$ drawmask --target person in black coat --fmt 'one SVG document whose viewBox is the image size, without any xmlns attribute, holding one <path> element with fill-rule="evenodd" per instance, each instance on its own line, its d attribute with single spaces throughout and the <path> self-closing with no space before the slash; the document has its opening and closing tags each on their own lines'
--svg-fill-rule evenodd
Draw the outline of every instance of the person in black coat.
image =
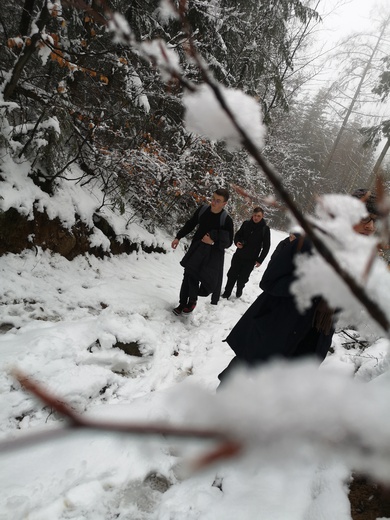
<svg viewBox="0 0 390 520">
<path fill-rule="evenodd" d="M 176 249 L 180 239 L 187 235 L 197 227 L 190 246 L 180 263 L 184 268 L 184 274 L 179 297 L 179 305 L 172 311 L 177 315 L 191 313 L 196 307 L 198 296 L 206 296 L 213 293 L 212 303 L 217 303 L 221 289 L 224 257 L 225 249 L 231 246 L 233 239 L 233 221 L 224 208 L 229 198 L 229 192 L 225 189 L 217 189 L 213 194 L 211 205 L 204 205 L 199 207 L 192 216 L 179 231 L 172 243 L 172 248 Z"/>
<path fill-rule="evenodd" d="M 236 296 L 240 297 L 254 267 L 258 267 L 262 264 L 268 253 L 270 248 L 270 230 L 264 219 L 264 212 L 262 208 L 255 207 L 251 219 L 244 221 L 240 228 L 235 235 L 234 242 L 237 248 L 232 258 L 231 265 L 227 275 L 227 282 L 222 297 L 228 299 L 232 292 L 235 284 L 237 284 L 236 292 Z"/>
<path fill-rule="evenodd" d="M 289 290 L 295 278 L 295 259 L 297 255 L 312 253 L 312 242 L 306 237 L 291 235 L 278 244 L 263 275 L 260 286 L 263 291 L 238 322 L 225 340 L 236 354 L 228 366 L 217 376 L 222 383 L 228 374 L 239 364 L 254 366 L 275 357 L 294 358 L 311 355 L 322 361 L 330 348 L 334 331 L 333 321 L 334 312 L 321 297 L 313 298 L 311 307 L 302 313 L 297 309 L 294 297 Z M 375 223 L 378 212 L 376 206 L 376 197 L 367 190 L 357 190 L 351 195 L 364 201 L 369 215 L 354 226 L 355 232 L 369 236 L 375 232 Z"/>
</svg>

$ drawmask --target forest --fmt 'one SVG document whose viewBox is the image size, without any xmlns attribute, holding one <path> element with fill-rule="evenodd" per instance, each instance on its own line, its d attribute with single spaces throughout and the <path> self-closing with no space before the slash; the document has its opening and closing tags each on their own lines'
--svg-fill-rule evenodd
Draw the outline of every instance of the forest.
<svg viewBox="0 0 390 520">
<path fill-rule="evenodd" d="M 225 187 L 231 192 L 228 209 L 236 227 L 259 205 L 277 240 L 298 225 L 312 240 L 316 253 L 301 266 L 295 292 L 302 308 L 320 293 L 341 316 L 334 356 L 347 364 L 348 377 L 339 379 L 310 367 L 272 367 L 258 383 L 263 393 L 269 384 L 276 399 L 262 405 L 267 427 L 254 420 L 257 412 L 234 398 L 233 388 L 224 403 L 193 393 L 194 423 L 216 427 L 219 420 L 233 436 L 238 432 L 227 405 L 231 403 L 247 427 L 241 440 L 260 459 L 278 463 L 286 455 L 281 445 L 295 457 L 284 476 L 294 482 L 295 466 L 307 461 L 303 441 L 314 459 L 312 501 L 288 520 L 317 520 L 315 499 L 328 491 L 327 478 L 344 490 L 352 472 L 371 479 L 378 514 L 387 515 L 388 453 L 388 353 L 390 318 L 388 267 L 390 201 L 388 195 L 390 168 L 386 156 L 390 143 L 390 118 L 386 114 L 390 91 L 390 12 L 378 8 L 370 33 L 352 32 L 332 50 L 323 53 L 321 37 L 325 0 L 2 0 L 0 23 L 0 264 L 4 286 L 0 307 L 4 312 L 0 322 L 0 360 L 5 368 L 0 385 L 4 389 L 4 417 L 6 437 L 31 426 L 62 426 L 61 406 L 44 391 L 44 405 L 31 404 L 28 387 L 40 394 L 32 382 L 10 369 L 9 352 L 24 341 L 38 344 L 37 354 L 22 350 L 26 368 L 34 369 L 37 380 L 65 391 L 64 414 L 89 411 L 94 405 L 131 400 L 138 392 L 165 409 L 170 398 L 164 394 L 166 387 L 194 375 L 202 382 L 203 365 L 190 348 L 213 313 L 201 308 L 199 321 L 187 326 L 168 320 L 155 301 L 160 302 L 159 287 L 170 295 L 172 266 L 168 241 L 200 204 L 205 203 L 216 188 Z M 377 191 L 379 206 L 377 237 L 355 237 L 350 224 L 360 216 L 347 195 L 362 186 Z M 238 302 L 235 314 L 221 313 L 210 326 L 213 331 L 199 357 L 211 356 L 228 329 L 250 301 Z M 295 403 L 291 401 L 287 387 L 302 378 L 318 392 L 321 415 L 304 383 Z M 110 289 L 78 304 L 82 291 L 94 290 L 96 280 L 113 286 L 126 304 Z M 129 508 L 113 509 L 101 501 L 101 518 L 130 518 Z M 47 325 L 59 322 L 67 331 L 51 350 Z M 137 459 L 149 487 L 149 465 L 132 446 L 122 460 Z M 279 435 L 278 408 L 292 437 L 278 445 L 274 441 Z M 177 516 L 170 516 L 168 498 L 159 519 L 181 519 L 182 498 L 176 495 Z M 335 74 L 315 89 L 312 83 L 331 63 Z M 19 503 L 13 490 L 7 508 L 16 501 L 21 520 L 35 510 Z M 171 447 L 157 457 L 163 469 L 176 455 Z M 167 417 L 186 423 L 183 403 Z M 117 351 L 125 345 L 136 351 L 137 363 Z M 130 280 L 137 289 L 131 299 L 120 291 Z M 321 466 L 333 456 L 348 469 Z M 180 478 L 170 470 L 165 486 L 174 488 Z M 353 347 L 340 346 L 342 333 L 351 335 Z M 298 406 L 303 422 L 293 420 L 289 407 Z M 77 494 L 63 502 L 65 519 Z M 86 384 L 74 373 L 85 365 L 94 369 L 83 372 Z M 45 371 L 45 356 L 39 348 L 58 372 Z M 69 350 L 74 366 L 58 353 Z M 358 515 L 360 495 L 353 520 L 372 520 Z M 71 386 L 60 377 L 69 369 Z M 93 333 L 83 320 L 95 319 Z M 31 339 L 29 327 L 37 327 L 37 338 Z M 26 265 L 33 278 L 24 281 Z M 346 512 L 344 497 L 336 502 Z M 85 504 L 74 506 L 81 516 Z M 153 519 L 145 513 L 131 518 Z M 104 489 L 115 489 L 115 478 Z M 250 463 L 245 468 L 248 481 L 251 474 Z M 83 330 L 78 336 L 72 320 Z M 278 377 L 288 385 L 277 387 Z M 202 518 L 208 518 L 205 500 Z M 365 384 L 376 377 L 378 385 Z M 73 277 L 80 282 L 74 290 Z M 177 341 L 171 345 L 172 330 Z M 33 504 L 34 491 L 27 498 Z"/>
</svg>

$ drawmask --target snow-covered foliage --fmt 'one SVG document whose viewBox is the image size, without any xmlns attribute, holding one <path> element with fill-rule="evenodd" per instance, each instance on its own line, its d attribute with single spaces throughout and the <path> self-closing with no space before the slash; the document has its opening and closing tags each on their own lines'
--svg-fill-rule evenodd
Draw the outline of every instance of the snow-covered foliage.
<svg viewBox="0 0 390 520">
<path fill-rule="evenodd" d="M 77 164 L 72 165 L 67 172 L 66 179 L 58 179 L 53 193 L 49 194 L 34 183 L 30 176 L 31 170 L 31 165 L 27 160 L 18 165 L 7 152 L 3 150 L 1 161 L 2 174 L 0 197 L 0 212 L 5 212 L 11 208 L 15 209 L 30 220 L 34 219 L 34 210 L 42 213 L 45 212 L 50 220 L 59 219 L 63 227 L 69 229 L 75 224 L 76 219 L 80 219 L 87 227 L 93 229 L 93 236 L 91 236 L 91 246 L 100 247 L 104 250 L 108 249 L 107 237 L 94 227 L 94 215 L 97 213 L 108 221 L 118 237 L 126 237 L 137 243 L 143 243 L 148 246 L 154 246 L 160 244 L 162 235 L 160 230 L 156 230 L 154 234 L 148 232 L 136 221 L 129 222 L 133 213 L 130 207 L 121 216 L 108 205 L 102 205 L 104 194 L 100 188 L 100 181 L 90 182 L 85 186 L 81 186 L 79 180 L 84 176 Z M 33 244 L 35 237 L 30 237 Z"/>
<path fill-rule="evenodd" d="M 181 71 L 197 84 L 201 76 L 188 52 L 188 36 L 182 34 L 176 2 L 144 3 L 117 1 L 112 12 L 107 6 L 96 4 L 87 13 L 56 0 L 29 11 L 9 0 L 5 0 L 3 27 L 7 38 L 0 54 L 0 68 L 4 80 L 1 86 L 7 102 L 17 91 L 22 104 L 8 117 L 12 127 L 24 126 L 28 132 L 19 138 L 17 154 L 28 155 L 41 176 L 51 179 L 61 174 L 64 165 L 77 159 L 86 166 L 87 178 L 93 172 L 105 184 L 116 206 L 122 208 L 130 199 L 138 212 L 151 200 L 155 201 L 150 209 L 157 223 L 172 225 L 183 210 L 194 209 L 198 202 L 195 193 L 204 199 L 208 194 L 209 187 L 233 183 L 256 192 L 270 191 L 263 177 L 255 173 L 245 154 L 203 143 L 187 133 L 183 123 L 183 109 L 177 76 Z M 261 107 L 268 112 L 285 104 L 286 88 L 282 72 L 293 64 L 297 49 L 291 45 L 289 23 L 293 19 L 304 28 L 315 13 L 299 0 L 284 0 L 279 4 L 260 5 L 254 0 L 244 3 L 195 0 L 187 14 L 193 32 L 191 39 L 223 88 L 232 93 L 239 88 L 253 100 L 255 113 Z M 64 141 L 73 145 L 72 153 L 62 155 L 61 147 L 46 135 L 39 136 L 41 117 L 59 117 L 62 128 L 67 127 Z M 49 149 L 52 145 L 59 151 L 57 163 Z M 115 191 L 113 177 L 118 179 L 119 188 Z M 101 152 L 107 155 L 101 166 Z M 147 162 L 146 177 L 141 175 Z M 183 171 L 187 180 L 181 182 Z M 108 182 L 108 172 L 114 173 Z M 156 168 L 160 175 L 152 175 Z"/>
</svg>

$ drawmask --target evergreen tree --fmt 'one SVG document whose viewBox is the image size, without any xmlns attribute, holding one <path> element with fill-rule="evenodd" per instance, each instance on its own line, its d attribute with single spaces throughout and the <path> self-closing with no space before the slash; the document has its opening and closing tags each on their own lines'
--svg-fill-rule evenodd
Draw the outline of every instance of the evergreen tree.
<svg viewBox="0 0 390 520">
<path fill-rule="evenodd" d="M 17 154 L 31 159 L 34 165 L 31 175 L 50 191 L 56 190 L 56 180 L 65 174 L 67 167 L 77 161 L 84 173 L 83 183 L 96 179 L 106 190 L 105 204 L 111 203 L 122 211 L 129 200 L 139 216 L 149 215 L 157 223 L 169 225 L 183 209 L 190 210 L 219 185 L 237 184 L 245 188 L 264 192 L 266 184 L 247 159 L 246 154 L 227 152 L 223 146 L 205 142 L 187 134 L 183 125 L 183 110 L 180 100 L 181 90 L 175 82 L 166 85 L 154 68 L 144 58 L 138 47 L 114 41 L 111 33 L 107 31 L 107 21 L 111 15 L 100 2 L 49 2 L 45 0 L 25 0 L 19 3 L 3 0 L 0 28 L 0 68 L 4 98 L 15 103 L 5 116 L 12 129 L 10 151 L 17 141 Z M 225 86 L 242 89 L 259 99 L 267 119 L 271 121 L 271 110 L 285 109 L 289 103 L 286 70 L 292 71 L 297 46 L 288 28 L 294 19 L 304 27 L 317 14 L 300 0 L 265 1 L 260 3 L 254 0 L 217 0 L 210 2 L 191 0 L 188 4 L 188 21 L 193 30 L 192 40 L 218 80 Z M 133 38 L 140 42 L 161 37 L 177 53 L 186 76 L 196 83 L 201 79 L 198 71 L 185 55 L 188 36 L 177 20 L 166 16 L 158 0 L 136 1 L 112 0 L 111 8 L 125 16 L 130 26 Z M 60 136 L 45 122 L 57 119 L 61 129 Z"/>
</svg>

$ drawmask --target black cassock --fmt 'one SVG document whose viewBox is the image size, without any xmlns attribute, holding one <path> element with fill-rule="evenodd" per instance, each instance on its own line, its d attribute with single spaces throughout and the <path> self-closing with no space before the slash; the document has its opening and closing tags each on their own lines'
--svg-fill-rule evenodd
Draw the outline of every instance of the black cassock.
<svg viewBox="0 0 390 520">
<path fill-rule="evenodd" d="M 260 282 L 260 286 L 263 292 L 255 301 L 237 323 L 225 340 L 237 355 L 230 364 L 218 377 L 222 380 L 231 369 L 241 361 L 252 366 L 275 357 L 293 358 L 310 355 L 315 355 L 322 361 L 325 357 L 331 344 L 334 331 L 333 325 L 326 332 L 319 330 L 314 324 L 320 305 L 323 301 L 320 297 L 312 299 L 312 306 L 302 313 L 297 309 L 294 298 L 290 291 L 291 284 L 295 279 L 294 273 L 295 269 L 294 258 L 299 254 L 311 254 L 311 244 L 309 240 L 298 237 L 292 241 L 288 238 L 280 242 L 274 252 Z"/>
</svg>

